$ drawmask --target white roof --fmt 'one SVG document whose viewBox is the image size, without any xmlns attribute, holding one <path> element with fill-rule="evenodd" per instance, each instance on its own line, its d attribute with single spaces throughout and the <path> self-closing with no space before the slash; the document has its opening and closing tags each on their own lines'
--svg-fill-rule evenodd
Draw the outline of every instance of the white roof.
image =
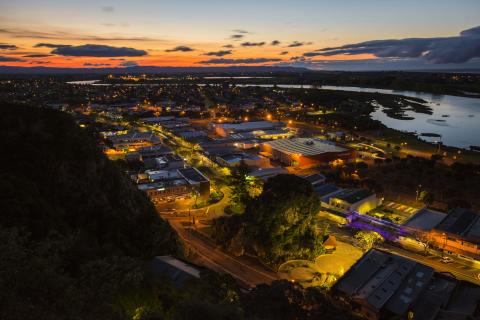
<svg viewBox="0 0 480 320">
<path fill-rule="evenodd" d="M 347 149 L 331 144 L 330 144 L 318 139 L 306 138 L 297 138 L 293 139 L 282 139 L 265 142 L 264 144 L 268 145 L 274 149 L 289 154 L 296 154 L 306 156 L 311 156 L 320 154 L 324 153 L 335 152 L 342 152 L 347 151 Z"/>
<path fill-rule="evenodd" d="M 272 122 L 270 121 L 251 121 L 253 122 L 232 123 L 217 124 L 217 126 L 221 126 L 225 129 L 250 131 L 263 129 L 272 128 L 273 128 L 282 124 Z"/>
</svg>

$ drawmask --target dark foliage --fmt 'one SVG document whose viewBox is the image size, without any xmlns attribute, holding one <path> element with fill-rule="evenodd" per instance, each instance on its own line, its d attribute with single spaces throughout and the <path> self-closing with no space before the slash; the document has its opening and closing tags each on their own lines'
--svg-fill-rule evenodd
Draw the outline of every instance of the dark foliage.
<svg viewBox="0 0 480 320">
<path fill-rule="evenodd" d="M 78 127 L 68 115 L 53 111 L 30 107 L 3 104 L 0 113 L 0 131 L 2 138 L 2 156 L 0 160 L 0 235 L 2 239 L 0 249 L 1 260 L 0 265 L 0 319 L 42 319 L 97 318 L 108 319 L 122 317 L 124 311 L 116 301 L 126 289 L 137 290 L 142 285 L 143 275 L 140 271 L 141 262 L 158 254 L 179 253 L 178 241 L 174 233 L 166 223 L 159 218 L 151 204 L 144 195 L 135 188 L 113 163 L 106 159 L 88 134 Z"/>
</svg>

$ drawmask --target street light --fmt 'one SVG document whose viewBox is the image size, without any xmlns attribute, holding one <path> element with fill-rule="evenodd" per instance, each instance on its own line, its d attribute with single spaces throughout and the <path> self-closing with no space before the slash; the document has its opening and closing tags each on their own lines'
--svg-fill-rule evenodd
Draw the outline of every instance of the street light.
<svg viewBox="0 0 480 320">
<path fill-rule="evenodd" d="M 442 253 L 442 258 L 444 257 L 445 249 L 445 248 L 447 244 L 447 238 L 446 233 L 442 233 L 442 234 L 444 237 L 444 243 Z"/>
</svg>

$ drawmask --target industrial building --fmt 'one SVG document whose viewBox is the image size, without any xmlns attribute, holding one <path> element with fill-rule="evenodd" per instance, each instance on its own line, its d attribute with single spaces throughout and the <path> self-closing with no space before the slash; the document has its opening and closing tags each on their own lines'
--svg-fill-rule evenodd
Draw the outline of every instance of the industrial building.
<svg viewBox="0 0 480 320">
<path fill-rule="evenodd" d="M 162 202 L 173 201 L 180 199 L 190 198 L 192 193 L 196 193 L 201 199 L 208 199 L 210 192 L 210 184 L 209 179 L 202 174 L 198 169 L 191 167 L 186 168 L 181 168 L 174 170 L 164 170 L 146 171 L 145 173 L 137 175 L 138 189 L 144 191 L 155 202 Z"/>
<path fill-rule="evenodd" d="M 261 121 L 250 121 L 252 122 L 230 123 L 218 123 L 212 124 L 216 134 L 222 137 L 228 137 L 233 134 L 259 131 L 258 132 L 259 135 L 267 135 L 270 130 L 270 136 L 275 133 L 283 136 L 285 133 L 285 131 L 275 131 L 286 127 L 283 122 Z"/>
<path fill-rule="evenodd" d="M 161 139 L 152 132 L 131 132 L 131 133 L 109 136 L 108 139 L 112 146 L 115 150 L 124 151 L 134 151 L 140 148 L 145 147 L 149 147 L 161 144 Z"/>
<path fill-rule="evenodd" d="M 435 227 L 430 232 L 430 237 L 433 242 L 435 247 L 449 254 L 455 254 L 462 258 L 471 259 L 480 261 L 480 214 L 476 212 L 466 209 L 458 208 L 450 211 L 446 217 Z"/>
<path fill-rule="evenodd" d="M 287 166 L 308 167 L 321 164 L 327 164 L 334 161 L 345 162 L 350 162 L 355 160 L 355 151 L 341 146 L 318 139 L 312 138 L 293 138 L 291 139 L 280 139 L 266 142 L 262 144 L 262 149 L 263 153 L 272 159 L 280 162 Z"/>
<path fill-rule="evenodd" d="M 342 301 L 348 304 L 368 319 L 416 319 L 429 320 L 452 319 L 476 319 L 479 315 L 480 287 L 476 285 L 457 280 L 435 272 L 433 268 L 403 257 L 377 250 L 371 249 L 339 279 L 332 289 L 333 293 Z"/>
</svg>

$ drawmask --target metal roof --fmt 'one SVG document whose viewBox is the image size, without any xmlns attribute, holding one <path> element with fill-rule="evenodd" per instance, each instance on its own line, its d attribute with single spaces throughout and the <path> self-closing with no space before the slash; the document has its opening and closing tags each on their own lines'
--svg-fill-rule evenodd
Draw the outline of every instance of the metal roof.
<svg viewBox="0 0 480 320">
<path fill-rule="evenodd" d="M 280 151 L 284 153 L 297 155 L 304 156 L 312 156 L 321 154 L 326 153 L 337 153 L 347 151 L 347 149 L 338 146 L 333 144 L 327 143 L 319 139 L 303 138 L 296 138 L 292 139 L 279 139 L 263 143 L 269 146 L 276 150 Z"/>
</svg>

